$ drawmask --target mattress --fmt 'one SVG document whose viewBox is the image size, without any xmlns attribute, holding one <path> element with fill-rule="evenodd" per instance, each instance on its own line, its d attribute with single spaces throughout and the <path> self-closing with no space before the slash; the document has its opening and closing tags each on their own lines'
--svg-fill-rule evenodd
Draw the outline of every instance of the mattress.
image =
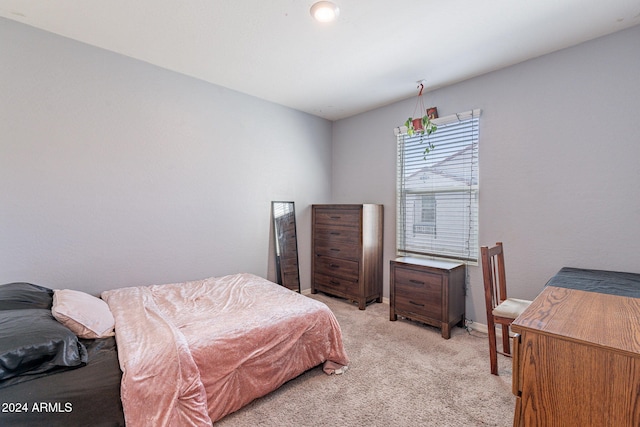
<svg viewBox="0 0 640 427">
<path fill-rule="evenodd" d="M 631 297 L 640 298 L 640 274 L 623 272 L 564 267 L 553 277 L 547 282 L 547 286 L 561 287 L 592 292 Z"/>
</svg>

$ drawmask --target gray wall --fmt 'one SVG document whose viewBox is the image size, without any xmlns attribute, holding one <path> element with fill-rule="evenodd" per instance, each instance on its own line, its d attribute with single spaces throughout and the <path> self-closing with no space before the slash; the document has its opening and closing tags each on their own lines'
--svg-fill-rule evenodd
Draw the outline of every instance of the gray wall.
<svg viewBox="0 0 640 427">
<path fill-rule="evenodd" d="M 113 287 L 182 281 L 239 272 L 272 275 L 270 228 L 270 200 L 295 200 L 300 234 L 302 282 L 308 289 L 310 281 L 310 203 L 330 201 L 331 163 L 331 122 L 171 72 L 150 65 L 0 18 L 0 282 L 27 281 L 57 288 L 73 288 L 95 293 Z"/>
<path fill-rule="evenodd" d="M 640 272 L 640 138 L 640 25 L 630 29 L 435 91 L 426 94 L 426 104 L 437 107 L 441 116 L 477 108 L 483 110 L 480 126 L 480 245 L 504 241 L 508 283 L 512 296 L 533 299 L 548 279 L 563 266 Z M 385 276 L 384 293 L 388 296 L 389 262 L 395 255 L 395 217 L 396 145 L 393 128 L 402 124 L 415 107 L 415 98 L 333 123 L 333 202 L 377 202 L 385 205 Z M 466 316 L 481 323 L 486 323 L 481 267 L 470 266 Z"/>
<path fill-rule="evenodd" d="M 395 256 L 395 126 L 402 124 L 415 105 L 415 98 L 333 123 L 57 36 L 0 17 L 0 283 L 19 280 L 96 292 L 113 287 L 179 281 L 245 271 L 272 277 L 269 207 L 270 200 L 295 200 L 297 209 L 302 286 L 310 287 L 310 203 L 383 203 L 385 207 L 385 293 L 388 297 L 388 261 Z M 441 116 L 481 107 L 480 175 L 481 179 L 480 243 L 506 242 L 507 272 L 513 296 L 532 298 L 562 265 L 640 272 L 640 200 L 637 189 L 640 180 L 638 126 L 640 90 L 640 26 L 426 94 L 428 104 L 437 106 Z M 467 303 L 468 318 L 485 322 L 480 267 L 471 266 Z"/>
</svg>

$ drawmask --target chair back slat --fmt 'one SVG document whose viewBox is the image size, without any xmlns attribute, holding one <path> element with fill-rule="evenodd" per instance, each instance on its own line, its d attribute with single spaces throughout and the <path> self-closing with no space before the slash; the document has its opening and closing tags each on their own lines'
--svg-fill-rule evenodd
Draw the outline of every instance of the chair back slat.
<svg viewBox="0 0 640 427">
<path fill-rule="evenodd" d="M 504 257 L 502 242 L 498 242 L 495 246 L 491 247 L 481 246 L 481 252 L 483 272 L 487 310 L 491 311 L 498 305 L 507 298 L 506 276 L 505 272 Z"/>
<path fill-rule="evenodd" d="M 500 303 L 507 299 L 507 289 L 505 269 L 504 256 L 504 252 L 502 242 L 498 242 L 496 245 L 499 249 L 496 254 L 496 258 L 498 267 L 498 289 L 499 303 Z"/>
<path fill-rule="evenodd" d="M 499 276 L 496 256 L 491 259 L 492 276 L 491 280 L 492 290 L 491 288 L 492 294 L 492 308 L 494 308 L 500 303 L 499 296 L 500 298 L 499 291 Z"/>
</svg>

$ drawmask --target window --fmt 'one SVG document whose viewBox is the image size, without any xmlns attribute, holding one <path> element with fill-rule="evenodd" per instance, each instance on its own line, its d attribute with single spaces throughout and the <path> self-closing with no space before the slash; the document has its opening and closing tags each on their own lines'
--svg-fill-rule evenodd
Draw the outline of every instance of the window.
<svg viewBox="0 0 640 427">
<path fill-rule="evenodd" d="M 414 207 L 414 216 L 417 221 L 413 224 L 414 234 L 428 234 L 435 235 L 436 231 L 436 198 L 434 194 L 419 194 L 412 203 Z"/>
<path fill-rule="evenodd" d="M 474 262 L 478 261 L 478 142 L 480 109 L 433 120 L 438 127 L 434 134 L 409 136 L 400 129 L 396 129 L 398 144 L 397 218 L 397 247 L 399 255 L 420 255 Z M 427 145 L 427 137 L 435 148 L 425 155 L 424 151 Z"/>
</svg>

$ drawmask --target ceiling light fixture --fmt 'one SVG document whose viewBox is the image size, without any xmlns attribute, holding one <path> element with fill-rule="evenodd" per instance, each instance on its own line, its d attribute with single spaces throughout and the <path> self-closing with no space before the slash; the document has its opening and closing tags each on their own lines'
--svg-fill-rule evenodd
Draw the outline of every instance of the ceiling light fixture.
<svg viewBox="0 0 640 427">
<path fill-rule="evenodd" d="M 320 22 L 330 22 L 335 20 L 339 15 L 339 10 L 338 6 L 333 3 L 329 1 L 319 1 L 312 5 L 310 12 L 314 19 Z"/>
</svg>

